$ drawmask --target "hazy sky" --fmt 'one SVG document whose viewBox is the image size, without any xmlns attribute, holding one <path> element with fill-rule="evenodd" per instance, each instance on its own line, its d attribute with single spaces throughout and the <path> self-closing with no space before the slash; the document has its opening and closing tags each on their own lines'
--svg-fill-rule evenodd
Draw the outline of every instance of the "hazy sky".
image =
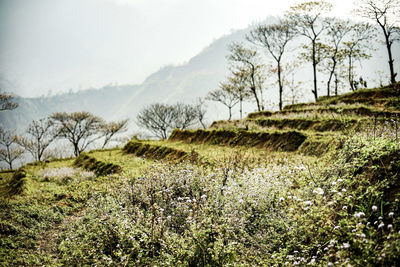
<svg viewBox="0 0 400 267">
<path fill-rule="evenodd" d="M 141 83 L 147 76 L 168 64 L 182 64 L 198 53 L 215 39 L 236 29 L 244 28 L 250 24 L 264 19 L 269 15 L 281 15 L 290 6 L 299 1 L 291 0 L 117 0 L 0 0 L 0 86 L 9 91 L 25 96 L 35 96 L 46 94 L 50 89 L 54 93 L 71 89 L 76 90 L 92 87 L 99 87 L 111 83 Z M 349 15 L 352 8 L 350 0 L 335 0 L 335 14 L 341 16 Z"/>
</svg>

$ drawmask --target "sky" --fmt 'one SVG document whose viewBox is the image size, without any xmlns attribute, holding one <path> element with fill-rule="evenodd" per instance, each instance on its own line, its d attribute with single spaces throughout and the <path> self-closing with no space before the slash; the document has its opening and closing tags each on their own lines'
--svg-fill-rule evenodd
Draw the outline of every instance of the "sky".
<svg viewBox="0 0 400 267">
<path fill-rule="evenodd" d="M 298 1 L 293 0 L 119 0 L 0 0 L 0 89 L 27 97 L 38 96 L 91 88 L 97 88 L 110 84 L 140 84 L 148 76 L 162 67 L 171 64 L 176 65 L 183 64 L 200 52 L 214 40 L 235 30 L 245 28 L 251 24 L 260 22 L 270 15 L 278 16 Z M 349 17 L 353 7 L 350 0 L 335 0 L 333 15 Z"/>
</svg>

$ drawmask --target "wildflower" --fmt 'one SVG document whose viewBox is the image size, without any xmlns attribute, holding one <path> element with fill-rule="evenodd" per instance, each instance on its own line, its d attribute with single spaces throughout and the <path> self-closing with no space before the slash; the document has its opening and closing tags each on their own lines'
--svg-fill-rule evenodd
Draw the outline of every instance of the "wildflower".
<svg viewBox="0 0 400 267">
<path fill-rule="evenodd" d="M 323 195 L 324 194 L 324 190 L 321 188 L 317 188 L 312 192 L 319 195 Z"/>
<path fill-rule="evenodd" d="M 373 207 L 372 205 L 372 210 L 375 211 L 379 210 L 378 209 L 378 207 L 374 205 Z"/>
<path fill-rule="evenodd" d="M 342 247 L 345 249 L 349 248 L 350 246 L 351 245 L 347 243 L 343 243 Z"/>
<path fill-rule="evenodd" d="M 343 210 L 347 210 L 347 206 L 346 205 L 342 207 Z"/>
<path fill-rule="evenodd" d="M 388 216 L 392 218 L 394 216 L 394 212 L 389 212 Z"/>
<path fill-rule="evenodd" d="M 340 226 L 338 225 L 333 228 L 335 230 L 340 229 Z"/>
<path fill-rule="evenodd" d="M 284 198 L 282 196 L 280 199 L 279 197 L 279 202 L 284 201 Z"/>
<path fill-rule="evenodd" d="M 312 202 L 310 201 L 304 201 L 303 204 L 307 206 L 312 205 Z"/>
<path fill-rule="evenodd" d="M 340 178 L 336 181 L 338 182 L 342 182 L 344 180 Z"/>
<path fill-rule="evenodd" d="M 365 214 L 364 212 L 357 212 L 353 215 L 355 216 L 353 217 L 360 218 L 366 215 Z"/>
<path fill-rule="evenodd" d="M 387 227 L 388 229 L 392 229 L 393 227 L 393 225 L 392 224 L 388 224 Z"/>
<path fill-rule="evenodd" d="M 384 223 L 380 223 L 378 226 L 378 229 L 382 228 L 386 225 Z"/>
</svg>

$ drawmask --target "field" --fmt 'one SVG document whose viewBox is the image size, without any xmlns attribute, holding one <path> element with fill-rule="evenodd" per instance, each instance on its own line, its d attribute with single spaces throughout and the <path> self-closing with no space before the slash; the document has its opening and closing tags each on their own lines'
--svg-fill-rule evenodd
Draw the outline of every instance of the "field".
<svg viewBox="0 0 400 267">
<path fill-rule="evenodd" d="M 175 130 L 167 141 L 132 140 L 122 148 L 87 152 L 77 158 L 31 163 L 16 171 L 1 173 L 0 224 L 0 266 L 149 266 L 243 266 L 300 265 L 323 266 L 397 266 L 400 262 L 400 147 L 399 122 L 400 110 L 398 84 L 392 87 L 362 90 L 336 97 L 324 98 L 316 103 L 289 106 L 280 112 L 265 112 L 253 113 L 243 120 L 216 122 L 207 130 Z"/>
</svg>

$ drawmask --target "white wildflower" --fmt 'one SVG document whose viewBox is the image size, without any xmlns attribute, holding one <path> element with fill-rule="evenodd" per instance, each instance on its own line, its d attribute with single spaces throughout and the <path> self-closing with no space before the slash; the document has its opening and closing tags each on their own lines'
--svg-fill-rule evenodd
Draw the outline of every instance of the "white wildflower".
<svg viewBox="0 0 400 267">
<path fill-rule="evenodd" d="M 320 195 L 323 195 L 324 194 L 324 190 L 321 188 L 318 188 L 314 189 L 313 193 Z"/>
</svg>

